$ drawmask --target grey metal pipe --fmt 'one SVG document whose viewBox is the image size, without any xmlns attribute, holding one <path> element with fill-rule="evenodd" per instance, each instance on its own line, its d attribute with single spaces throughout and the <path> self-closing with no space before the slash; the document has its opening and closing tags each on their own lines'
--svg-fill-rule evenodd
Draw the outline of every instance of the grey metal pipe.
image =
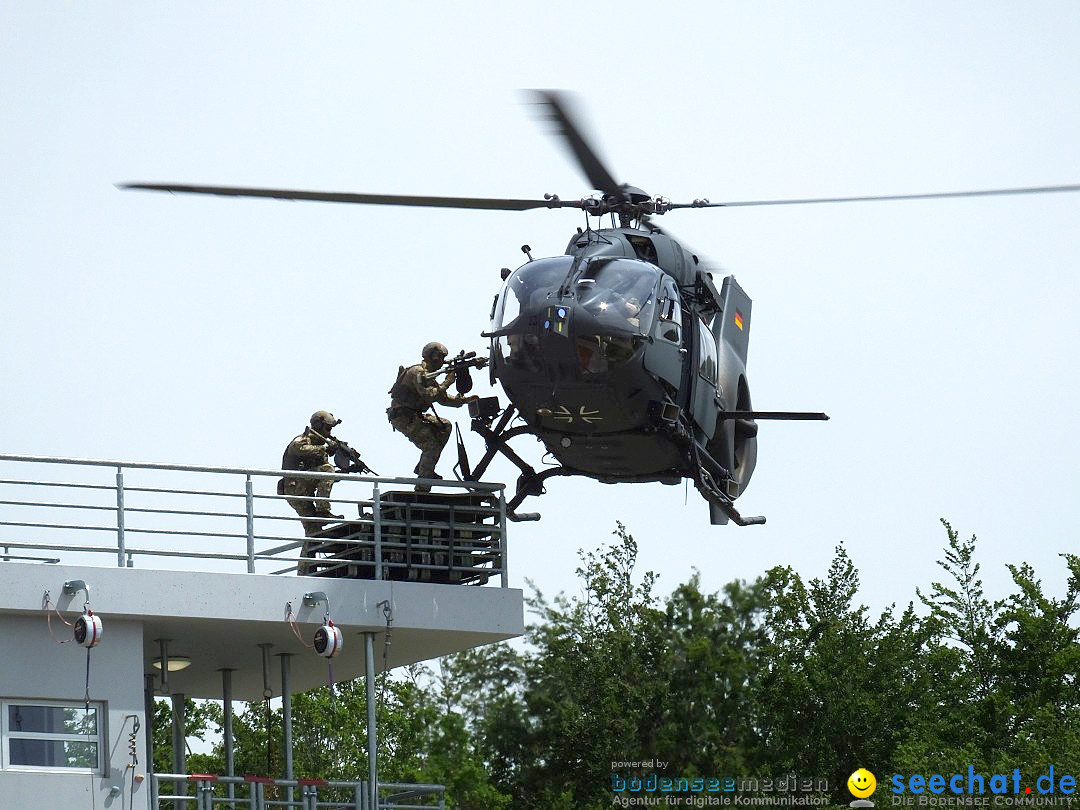
<svg viewBox="0 0 1080 810">
<path fill-rule="evenodd" d="M 144 677 L 144 705 L 145 749 L 145 769 L 148 774 L 152 774 L 154 769 L 153 762 L 153 729 L 154 707 L 154 686 L 155 676 L 147 673 Z"/>
<path fill-rule="evenodd" d="M 383 577 L 383 565 L 381 528 L 381 500 L 379 484 L 377 482 L 373 484 L 373 511 L 374 561 L 375 579 L 380 581 Z"/>
<path fill-rule="evenodd" d="M 176 693 L 171 696 L 172 704 L 172 733 L 173 755 L 173 773 L 178 774 L 186 774 L 186 729 L 185 706 L 186 696 L 182 693 Z M 176 780 L 174 789 L 177 794 L 186 793 L 186 780 Z M 175 800 L 174 804 L 175 810 L 183 810 L 185 803 L 181 800 Z M 163 673 L 165 670 L 163 661 Z"/>
<path fill-rule="evenodd" d="M 125 520 L 124 497 L 124 481 L 122 468 L 118 467 L 116 475 L 116 494 L 118 567 L 125 567 Z"/>
<path fill-rule="evenodd" d="M 375 683 L 375 675 L 374 632 L 365 632 L 365 659 L 367 718 L 368 775 L 369 789 L 369 806 L 375 809 L 378 805 L 377 756 L 377 733 Z"/>
<path fill-rule="evenodd" d="M 294 779 L 293 749 L 293 736 L 291 706 L 290 660 L 293 654 L 283 653 L 279 655 L 281 663 L 281 680 L 283 723 L 283 778 L 289 780 Z M 287 800 L 291 803 L 293 799 L 293 787 L 289 786 L 287 790 Z"/>
<path fill-rule="evenodd" d="M 250 473 L 246 477 L 245 491 L 246 507 L 247 551 L 247 569 L 248 573 L 254 573 L 255 569 L 254 557 L 255 553 L 254 528 L 254 504 L 253 483 Z"/>
<path fill-rule="evenodd" d="M 302 471 L 271 470 L 267 469 L 188 465 L 62 457 L 35 456 L 16 454 L 0 454 L 0 461 L 66 464 L 72 465 L 122 467 L 130 469 L 147 469 L 170 470 L 184 472 L 201 472 L 262 475 L 266 476 L 302 478 L 321 480 L 381 481 L 387 483 L 413 486 L 416 482 L 417 478 L 390 478 L 352 474 Z M 474 489 L 494 492 L 504 489 L 504 484 L 476 482 L 462 482 L 451 480 L 441 480 L 437 482 L 441 487 L 453 488 Z"/>
<path fill-rule="evenodd" d="M 507 561 L 508 555 L 507 530 L 507 514 L 505 492 L 499 492 L 499 534 L 501 581 L 501 587 L 508 588 L 508 566 Z"/>
<path fill-rule="evenodd" d="M 169 693 L 169 681 L 168 677 L 169 671 L 168 662 L 169 664 L 168 647 L 169 639 L 160 638 L 155 640 L 159 643 L 159 661 L 161 672 L 161 691 L 164 695 Z"/>
<path fill-rule="evenodd" d="M 263 694 L 264 698 L 269 699 L 272 695 L 272 691 L 270 683 L 270 650 L 274 645 L 271 643 L 262 643 L 258 645 L 262 652 L 263 683 L 264 687 Z"/>
<path fill-rule="evenodd" d="M 222 678 L 223 716 L 223 735 L 226 776 L 235 776 L 235 745 L 233 727 L 232 682 L 232 669 L 221 668 Z M 235 798 L 235 786 L 231 781 L 226 784 L 227 796 L 230 801 Z"/>
</svg>

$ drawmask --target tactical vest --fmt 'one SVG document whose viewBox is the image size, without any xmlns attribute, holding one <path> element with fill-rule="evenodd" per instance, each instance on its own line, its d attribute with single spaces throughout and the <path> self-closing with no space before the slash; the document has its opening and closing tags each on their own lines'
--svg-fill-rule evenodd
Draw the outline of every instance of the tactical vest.
<svg viewBox="0 0 1080 810">
<path fill-rule="evenodd" d="M 422 397 L 409 381 L 409 373 L 414 369 L 419 369 L 420 373 L 424 373 L 424 368 L 421 364 L 407 368 L 401 366 L 395 383 L 388 392 L 391 396 L 391 410 L 397 408 L 408 408 L 420 412 L 426 411 L 431 403 Z"/>
<path fill-rule="evenodd" d="M 307 470 L 314 469 L 327 462 L 327 457 L 325 454 L 322 460 L 314 464 L 305 460 L 296 452 L 295 443 L 298 439 L 307 438 L 307 432 L 296 437 L 287 445 L 282 458 L 282 464 L 281 469 L 286 470 Z"/>
</svg>

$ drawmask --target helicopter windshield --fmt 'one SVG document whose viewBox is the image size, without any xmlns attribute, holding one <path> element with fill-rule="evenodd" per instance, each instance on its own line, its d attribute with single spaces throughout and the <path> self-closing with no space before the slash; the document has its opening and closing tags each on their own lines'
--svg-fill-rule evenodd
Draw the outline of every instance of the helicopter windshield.
<svg viewBox="0 0 1080 810">
<path fill-rule="evenodd" d="M 571 256 L 558 256 L 529 262 L 515 270 L 506 280 L 495 311 L 492 325 L 494 329 L 500 329 L 513 323 L 523 311 L 534 311 L 540 308 L 548 297 L 554 297 L 558 287 L 569 272 L 574 260 Z"/>
<path fill-rule="evenodd" d="M 581 307 L 595 317 L 602 325 L 644 334 L 651 328 L 655 309 L 655 290 L 660 274 L 658 269 L 638 261 L 621 259 L 596 259 L 589 264 L 575 282 L 576 297 Z"/>
</svg>

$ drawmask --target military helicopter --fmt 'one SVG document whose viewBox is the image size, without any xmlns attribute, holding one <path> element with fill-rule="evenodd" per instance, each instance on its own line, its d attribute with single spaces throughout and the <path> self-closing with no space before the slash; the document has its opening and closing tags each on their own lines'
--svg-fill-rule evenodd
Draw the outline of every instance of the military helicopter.
<svg viewBox="0 0 1080 810">
<path fill-rule="evenodd" d="M 827 420 L 825 413 L 753 410 L 746 371 L 753 302 L 731 274 L 717 283 L 714 272 L 689 249 L 656 225 L 654 218 L 676 209 L 918 199 L 1076 191 L 1080 185 L 901 195 L 711 203 L 707 198 L 678 203 L 615 180 L 572 117 L 565 94 L 539 90 L 534 97 L 599 194 L 570 201 L 548 193 L 542 200 L 386 195 L 195 185 L 131 183 L 120 188 L 217 195 L 368 204 L 516 211 L 573 208 L 586 213 L 586 229 L 578 228 L 562 256 L 534 259 L 528 244 L 521 248 L 529 260 L 514 271 L 503 268 L 503 283 L 490 311 L 488 366 L 492 385 L 499 381 L 510 402 L 503 409 L 495 396 L 470 403 L 471 427 L 485 442 L 486 452 L 476 465 L 470 464 L 459 431 L 457 472 L 464 480 L 479 480 L 495 456 L 502 454 L 521 471 L 507 512 L 513 520 L 539 520 L 539 514 L 516 511 L 526 497 L 544 494 L 544 481 L 555 476 L 587 476 L 605 483 L 691 481 L 709 504 L 711 524 L 762 525 L 765 517 L 740 515 L 733 502 L 746 490 L 757 463 L 758 420 Z M 558 463 L 538 472 L 507 444 L 525 433 L 539 439 Z M 471 387 L 468 370 L 481 364 L 462 357 L 456 365 L 459 392 Z M 593 227 L 590 220 L 610 216 L 610 227 Z"/>
</svg>

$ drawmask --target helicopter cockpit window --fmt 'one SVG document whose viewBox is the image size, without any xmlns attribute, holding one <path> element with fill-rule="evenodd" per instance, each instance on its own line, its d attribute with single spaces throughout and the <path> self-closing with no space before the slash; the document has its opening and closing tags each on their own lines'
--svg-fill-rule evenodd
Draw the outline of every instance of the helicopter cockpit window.
<svg viewBox="0 0 1080 810">
<path fill-rule="evenodd" d="M 605 373 L 629 361 L 635 353 L 634 339 L 624 336 L 602 335 L 581 335 L 575 338 L 575 349 L 580 370 L 584 376 Z"/>
<path fill-rule="evenodd" d="M 655 265 L 658 264 L 658 256 L 656 248 L 653 242 L 649 237 L 643 236 L 626 236 L 634 250 L 637 257 L 642 260 Z"/>
<path fill-rule="evenodd" d="M 575 282 L 575 291 L 580 307 L 595 317 L 601 324 L 623 329 L 628 329 L 638 334 L 647 334 L 651 327 L 655 312 L 655 290 L 661 271 L 633 261 L 600 259 L 589 264 Z"/>
<path fill-rule="evenodd" d="M 567 275 L 574 260 L 570 255 L 536 260 L 521 266 L 508 277 L 501 292 L 496 306 L 492 325 L 494 329 L 501 329 L 513 323 L 523 311 L 533 312 L 540 309 L 549 293 L 553 293 Z"/>
<path fill-rule="evenodd" d="M 699 365 L 698 373 L 705 379 L 716 385 L 718 367 L 716 346 L 711 332 L 704 322 L 699 319 L 698 323 Z"/>
</svg>

